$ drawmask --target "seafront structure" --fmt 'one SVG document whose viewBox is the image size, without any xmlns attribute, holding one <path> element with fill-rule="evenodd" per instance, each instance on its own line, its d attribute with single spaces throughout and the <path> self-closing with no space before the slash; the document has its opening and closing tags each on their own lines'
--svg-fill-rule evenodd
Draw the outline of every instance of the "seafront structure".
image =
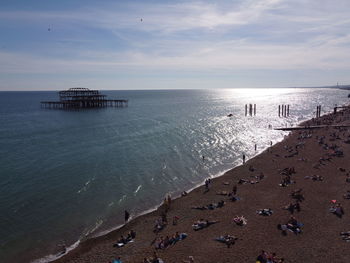
<svg viewBox="0 0 350 263">
<path fill-rule="evenodd" d="M 124 99 L 115 100 L 106 98 L 107 96 L 102 94 L 97 90 L 91 90 L 87 88 L 71 88 L 64 91 L 57 92 L 59 93 L 59 101 L 41 101 L 41 108 L 56 109 L 69 109 L 92 108 L 115 107 L 128 107 L 128 100 Z"/>
</svg>

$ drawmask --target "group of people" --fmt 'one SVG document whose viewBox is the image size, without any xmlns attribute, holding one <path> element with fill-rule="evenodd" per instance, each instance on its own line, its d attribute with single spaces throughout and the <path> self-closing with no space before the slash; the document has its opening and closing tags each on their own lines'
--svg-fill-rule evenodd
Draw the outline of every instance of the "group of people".
<svg viewBox="0 0 350 263">
<path fill-rule="evenodd" d="M 130 231 L 127 236 L 128 237 L 124 237 L 123 234 L 118 241 L 112 246 L 115 247 L 121 247 L 125 245 L 130 242 L 136 238 L 136 232 L 132 230 L 130 230 Z"/>
<path fill-rule="evenodd" d="M 263 250 L 261 252 L 256 259 L 256 263 L 280 263 L 284 262 L 284 258 L 281 258 L 277 257 L 276 253 L 269 253 Z"/>
<path fill-rule="evenodd" d="M 180 235 L 177 231 L 175 234 L 170 237 L 168 236 L 164 237 L 166 238 L 160 237 L 156 238 L 154 242 L 154 245 L 155 249 L 164 249 L 170 246 L 175 244 L 177 242 L 186 238 L 187 236 L 187 234 L 185 233 L 180 233 Z"/>
<path fill-rule="evenodd" d="M 344 210 L 340 203 L 337 202 L 333 202 L 333 204 L 331 208 L 330 207 L 330 212 L 336 215 L 338 218 L 342 218 L 342 217 L 344 214 Z"/>
<path fill-rule="evenodd" d="M 265 209 L 260 209 L 255 212 L 259 215 L 265 216 L 269 216 L 273 214 L 273 210 L 269 208 L 263 208 Z"/>
<path fill-rule="evenodd" d="M 291 179 L 291 176 L 296 173 L 294 167 L 287 167 L 280 171 L 280 175 L 283 176 L 283 177 L 280 184 L 278 184 L 282 187 L 285 187 L 296 182 Z"/>
<path fill-rule="evenodd" d="M 233 221 L 236 225 L 243 226 L 247 224 L 247 219 L 243 216 L 235 216 L 233 219 Z"/>
<path fill-rule="evenodd" d="M 221 236 L 215 239 L 215 240 L 226 244 L 229 249 L 231 245 L 233 245 L 238 238 L 237 237 L 226 234 L 226 235 Z"/>
<path fill-rule="evenodd" d="M 313 181 L 323 181 L 324 179 L 322 176 L 318 175 L 313 175 L 311 176 L 306 176 L 305 179 L 311 179 Z"/>
<path fill-rule="evenodd" d="M 156 219 L 153 231 L 154 233 L 158 233 L 159 232 L 165 228 L 167 224 L 167 219 L 166 214 L 163 214 L 162 216 L 157 219 Z"/>
<path fill-rule="evenodd" d="M 195 231 L 200 230 L 207 227 L 211 225 L 220 222 L 218 221 L 212 221 L 201 219 L 197 221 L 192 225 L 192 227 Z"/>
<path fill-rule="evenodd" d="M 289 220 L 288 220 L 286 224 L 278 224 L 278 229 L 281 230 L 283 235 L 286 235 L 288 230 L 294 233 L 295 234 L 299 234 L 303 231 L 301 231 L 301 226 L 302 228 L 303 224 L 297 221 L 297 219 L 293 216 L 291 216 Z"/>
<path fill-rule="evenodd" d="M 289 211 L 291 215 L 288 221 L 284 224 L 278 224 L 278 229 L 281 230 L 283 234 L 287 234 L 287 230 L 297 234 L 301 233 L 303 224 L 298 221 L 293 215 L 295 211 L 300 212 L 300 203 L 305 199 L 302 193 L 302 189 L 298 189 L 291 192 L 290 197 L 295 200 L 284 207 L 283 208 Z M 188 236 L 184 233 L 180 234 L 177 231 L 173 236 L 159 237 L 155 239 L 154 243 L 155 249 L 163 249 L 174 244 Z M 275 253 L 269 253 L 263 250 L 256 259 L 256 263 L 279 263 L 284 262 L 284 259 L 277 257 Z M 279 172 L 283 177 L 281 184 L 281 186 L 286 186 L 296 182 L 292 180 L 292 175 L 296 173 L 294 167 L 288 167 Z M 219 221 L 210 221 L 206 219 L 201 219 L 193 223 L 192 228 L 196 231 L 207 227 L 218 222 Z M 227 235 L 222 235 L 214 240 L 224 243 L 229 247 L 234 244 L 237 239 L 235 236 Z M 217 203 L 213 203 L 203 206 L 192 207 L 193 209 L 206 210 L 214 210 L 212 209 L 223 207 L 225 202 L 222 200 Z M 238 200 L 236 195 L 237 193 L 237 186 L 235 183 L 231 192 L 225 191 L 218 192 L 216 194 L 228 196 L 234 201 Z M 336 203 L 330 210 L 334 214 L 341 218 L 344 213 L 344 210 L 340 203 Z M 253 184 L 258 182 L 264 178 L 264 174 L 260 173 L 258 176 L 254 176 L 257 181 L 243 179 L 239 179 L 238 184 L 244 184 L 248 183 Z M 325 142 L 325 138 L 321 137 L 319 141 L 320 144 L 328 149 L 333 149 L 340 157 L 339 148 L 334 146 L 328 146 Z M 160 230 L 167 224 L 167 220 L 162 217 L 156 221 L 155 229 Z M 232 221 L 238 225 L 245 225 L 248 221 L 242 216 L 235 216 Z M 298 147 L 302 147 L 305 145 L 300 143 L 294 148 L 288 146 L 284 148 L 293 156 L 298 152 Z M 274 212 L 269 208 L 264 208 L 256 211 L 258 215 L 269 216 Z M 152 258 L 145 258 L 143 262 L 146 263 L 157 263 L 164 262 L 156 256 Z M 310 176 L 306 176 L 305 179 L 311 179 L 314 181 L 323 181 L 324 177 L 317 175 Z M 171 200 L 169 195 L 164 201 L 164 206 L 167 212 L 170 207 Z M 343 239 L 350 242 L 350 231 L 348 232 L 340 232 Z M 205 180 L 204 186 L 206 192 L 209 191 L 211 184 L 211 178 Z M 326 161 L 330 161 L 331 157 L 323 157 L 319 159 L 319 163 L 322 164 Z M 308 134 L 303 134 L 301 138 L 311 138 L 313 133 L 306 133 Z M 346 191 L 348 192 L 342 196 L 346 199 L 350 199 L 350 191 Z M 250 172 L 255 172 L 256 170 L 253 166 L 249 166 Z M 350 174 L 347 177 L 347 182 L 350 182 Z M 194 262 L 192 257 L 189 261 L 185 262 Z M 181 196 L 187 196 L 186 191 Z M 245 155 L 243 155 L 243 162 L 245 162 Z M 334 134 L 334 139 L 339 139 L 335 136 Z M 125 221 L 129 220 L 125 217 Z"/>
<path fill-rule="evenodd" d="M 155 250 L 153 253 L 153 256 L 151 257 L 144 258 L 142 263 L 164 263 L 164 261 L 160 258 L 158 256 Z"/>
</svg>

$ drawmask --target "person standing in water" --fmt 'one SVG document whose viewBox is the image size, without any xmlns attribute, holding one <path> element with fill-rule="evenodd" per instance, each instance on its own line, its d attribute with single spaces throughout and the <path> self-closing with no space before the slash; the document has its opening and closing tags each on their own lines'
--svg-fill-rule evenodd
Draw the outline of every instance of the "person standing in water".
<svg viewBox="0 0 350 263">
<path fill-rule="evenodd" d="M 128 211 L 126 209 L 124 213 L 125 223 L 127 223 L 128 222 L 130 215 Z"/>
<path fill-rule="evenodd" d="M 245 164 L 245 160 L 246 158 L 245 154 L 243 154 L 243 164 Z"/>
</svg>

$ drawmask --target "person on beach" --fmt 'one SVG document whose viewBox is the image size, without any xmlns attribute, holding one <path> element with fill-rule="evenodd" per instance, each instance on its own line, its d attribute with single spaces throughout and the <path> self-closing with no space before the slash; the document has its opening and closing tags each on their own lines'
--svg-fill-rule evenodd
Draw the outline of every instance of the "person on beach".
<svg viewBox="0 0 350 263">
<path fill-rule="evenodd" d="M 232 192 L 234 196 L 237 194 L 237 187 L 236 183 L 233 187 Z"/>
<path fill-rule="evenodd" d="M 211 179 L 209 178 L 205 180 L 205 192 L 208 192 L 209 191 L 209 187 L 211 182 Z"/>
<path fill-rule="evenodd" d="M 263 249 L 256 259 L 256 262 L 263 263 L 267 263 L 267 254 Z"/>
<path fill-rule="evenodd" d="M 344 210 L 340 203 L 337 203 L 336 206 L 331 208 L 330 211 L 336 215 L 337 217 L 342 218 L 342 217 L 344 214 Z"/>
<path fill-rule="evenodd" d="M 254 149 L 255 147 L 255 151 L 257 151 L 257 144 L 255 144 Z"/>
<path fill-rule="evenodd" d="M 242 159 L 243 157 L 243 164 L 245 164 L 245 161 L 246 157 L 244 153 Z"/>
<path fill-rule="evenodd" d="M 194 257 L 193 256 L 189 256 L 188 259 L 190 260 L 184 260 L 181 262 L 186 263 L 194 263 L 195 261 L 194 262 Z"/>
<path fill-rule="evenodd" d="M 127 223 L 129 219 L 130 215 L 128 211 L 126 210 L 125 209 L 124 215 L 125 223 Z"/>
<path fill-rule="evenodd" d="M 170 207 L 170 205 L 168 197 L 165 197 L 163 202 L 165 213 L 167 213 L 169 211 Z"/>
<path fill-rule="evenodd" d="M 174 216 L 173 219 L 173 225 L 177 225 L 179 218 L 180 217 Z"/>
<path fill-rule="evenodd" d="M 112 263 L 122 263 L 121 259 L 119 256 L 118 258 L 112 261 Z"/>
</svg>

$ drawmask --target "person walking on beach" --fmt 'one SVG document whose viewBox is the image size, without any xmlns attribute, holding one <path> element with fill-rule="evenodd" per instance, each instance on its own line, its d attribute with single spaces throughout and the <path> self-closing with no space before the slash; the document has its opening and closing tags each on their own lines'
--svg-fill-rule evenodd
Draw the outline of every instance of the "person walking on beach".
<svg viewBox="0 0 350 263">
<path fill-rule="evenodd" d="M 254 149 L 255 147 L 255 151 L 257 151 L 257 144 L 255 144 Z"/>
<path fill-rule="evenodd" d="M 245 154 L 243 154 L 243 164 L 245 164 L 245 160 L 246 158 Z"/>
<path fill-rule="evenodd" d="M 128 211 L 126 209 L 124 213 L 125 223 L 127 223 L 128 222 L 130 215 Z"/>
</svg>

